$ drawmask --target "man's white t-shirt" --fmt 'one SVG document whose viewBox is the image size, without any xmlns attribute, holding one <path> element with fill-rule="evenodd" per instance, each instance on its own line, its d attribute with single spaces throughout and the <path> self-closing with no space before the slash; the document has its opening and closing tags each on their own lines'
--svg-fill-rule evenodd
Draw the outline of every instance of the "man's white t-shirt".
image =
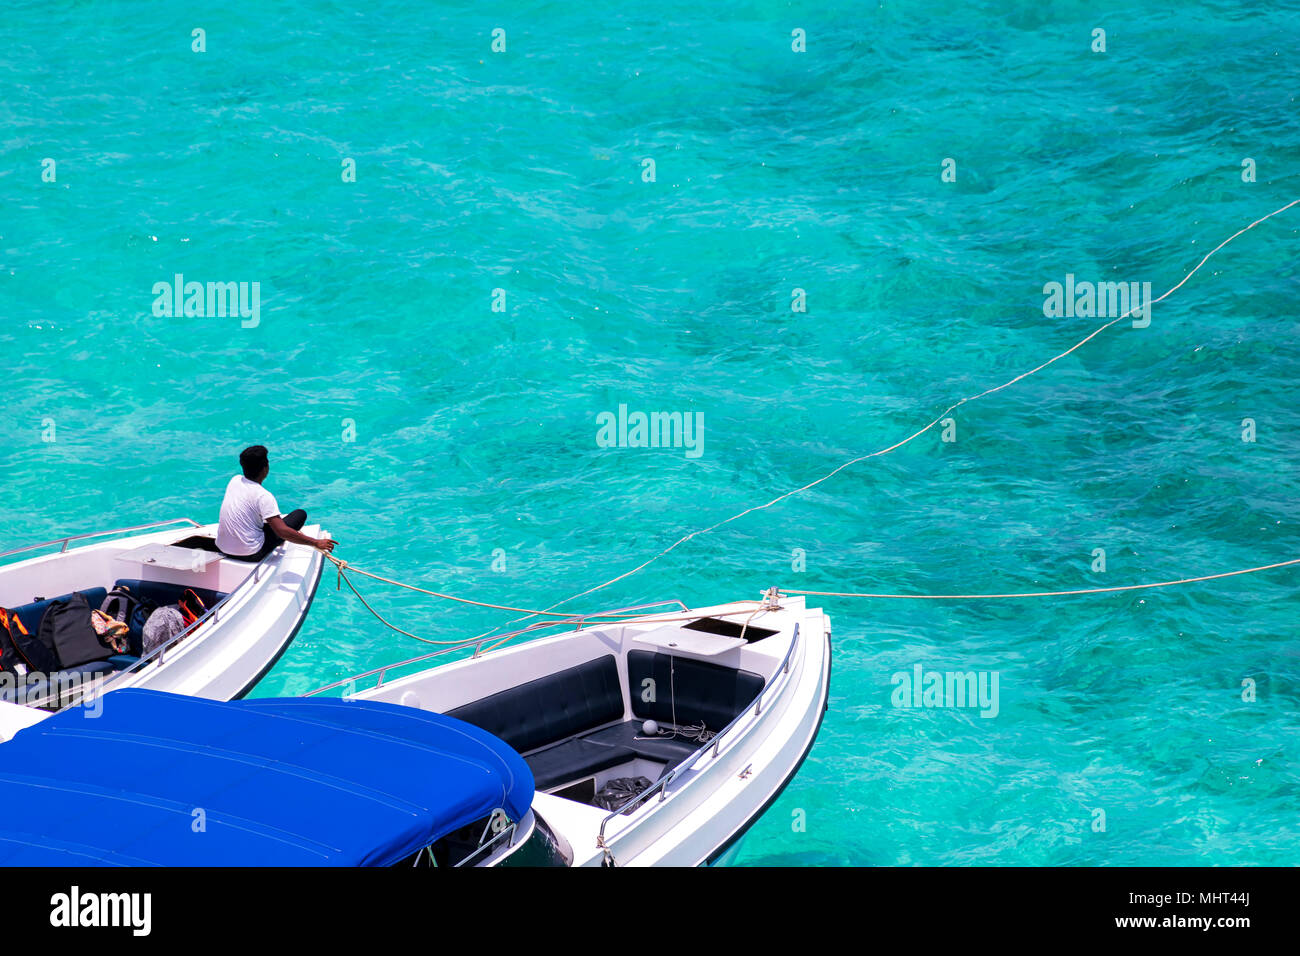
<svg viewBox="0 0 1300 956">
<path fill-rule="evenodd" d="M 240 474 L 233 477 L 228 484 L 220 513 L 219 526 L 216 538 L 217 547 L 226 554 L 237 556 L 246 556 L 256 553 L 262 548 L 265 541 L 263 526 L 268 519 L 281 514 L 274 496 L 261 485 Z"/>
</svg>

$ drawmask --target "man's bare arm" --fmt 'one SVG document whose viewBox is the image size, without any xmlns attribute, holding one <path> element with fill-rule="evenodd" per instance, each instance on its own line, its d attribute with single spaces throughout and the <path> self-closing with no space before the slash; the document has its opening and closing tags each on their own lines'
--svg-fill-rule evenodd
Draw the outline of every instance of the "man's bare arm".
<svg viewBox="0 0 1300 956">
<path fill-rule="evenodd" d="M 336 544 L 334 540 L 327 538 L 314 538 L 293 529 L 286 524 L 281 516 L 276 516 L 268 519 L 267 523 L 276 534 L 284 540 L 316 547 L 322 550 L 332 552 Z"/>
</svg>

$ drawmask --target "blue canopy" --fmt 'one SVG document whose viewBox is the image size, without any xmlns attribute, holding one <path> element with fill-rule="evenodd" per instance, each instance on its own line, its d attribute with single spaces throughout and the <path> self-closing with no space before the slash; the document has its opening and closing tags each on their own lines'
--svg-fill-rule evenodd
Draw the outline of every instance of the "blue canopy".
<svg viewBox="0 0 1300 956">
<path fill-rule="evenodd" d="M 453 718 L 384 703 L 303 698 L 247 700 L 225 703 L 141 689 L 123 689 L 103 695 L 100 710 L 72 707 L 15 734 L 0 750 L 0 864 L 37 866 L 138 865 L 390 865 L 500 807 L 516 822 L 530 809 L 534 787 L 532 774 L 520 756 L 493 735 Z"/>
</svg>

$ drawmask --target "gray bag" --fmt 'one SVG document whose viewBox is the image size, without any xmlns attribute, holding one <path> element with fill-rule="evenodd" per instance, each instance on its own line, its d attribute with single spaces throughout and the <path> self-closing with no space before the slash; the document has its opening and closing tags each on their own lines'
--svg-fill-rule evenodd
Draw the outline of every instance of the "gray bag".
<svg viewBox="0 0 1300 956">
<path fill-rule="evenodd" d="M 158 647 L 166 643 L 186 628 L 184 619 L 178 607 L 166 606 L 157 609 L 150 615 L 143 628 L 142 641 L 142 654 L 147 656 Z"/>
</svg>

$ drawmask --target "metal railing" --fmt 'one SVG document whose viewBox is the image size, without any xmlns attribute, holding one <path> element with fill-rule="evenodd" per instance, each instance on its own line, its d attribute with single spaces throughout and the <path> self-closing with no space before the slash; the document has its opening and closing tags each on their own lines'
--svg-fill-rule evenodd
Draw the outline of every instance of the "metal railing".
<svg viewBox="0 0 1300 956">
<path fill-rule="evenodd" d="M 481 842 L 479 846 L 453 865 L 455 867 L 472 866 L 475 859 L 486 855 L 491 856 L 500 842 L 505 839 L 507 848 L 514 846 L 514 838 L 518 831 L 518 821 L 511 821 L 508 825 L 499 831 L 489 840 Z"/>
<path fill-rule="evenodd" d="M 474 658 L 480 657 L 483 645 L 499 641 L 504 642 L 520 635 L 550 627 L 579 623 L 573 630 L 579 632 L 590 618 L 675 604 L 685 611 L 690 609 L 681 601 L 675 599 L 601 611 L 558 620 L 537 622 L 513 631 L 498 633 L 480 638 L 472 638 L 438 650 L 401 661 L 388 664 L 332 682 L 308 692 L 301 696 L 310 697 L 341 687 L 345 687 L 378 675 L 373 690 L 382 687 L 388 671 L 431 660 L 441 656 L 474 647 Z M 635 624 L 635 620 L 612 622 L 600 622 L 604 624 Z"/>
<path fill-rule="evenodd" d="M 681 762 L 670 772 L 645 791 L 633 797 L 611 812 L 602 820 L 598 835 L 597 847 L 608 852 L 605 842 L 606 826 L 614 819 L 647 800 L 657 792 L 661 803 L 667 797 L 666 790 L 668 785 L 705 755 L 706 751 L 712 750 L 712 760 L 720 756 L 722 740 L 750 713 L 751 707 L 755 717 L 761 715 L 764 700 L 772 694 L 777 684 L 774 680 L 768 682 L 752 704 L 746 706 L 729 724 Z M 774 675 L 789 674 L 791 660 L 800 638 L 800 624 L 796 621 L 790 645 L 782 662 Z M 778 686 L 784 686 L 785 680 Z"/>
<path fill-rule="evenodd" d="M 188 518 L 177 518 L 164 521 L 141 525 L 98 532 L 94 532 L 70 536 L 36 544 L 27 545 L 4 552 L 0 552 L 0 559 L 13 555 L 56 545 L 60 545 L 59 553 L 66 553 L 69 542 L 91 538 L 154 529 L 159 529 L 179 523 L 185 523 L 194 528 L 203 527 L 200 523 Z"/>
</svg>

